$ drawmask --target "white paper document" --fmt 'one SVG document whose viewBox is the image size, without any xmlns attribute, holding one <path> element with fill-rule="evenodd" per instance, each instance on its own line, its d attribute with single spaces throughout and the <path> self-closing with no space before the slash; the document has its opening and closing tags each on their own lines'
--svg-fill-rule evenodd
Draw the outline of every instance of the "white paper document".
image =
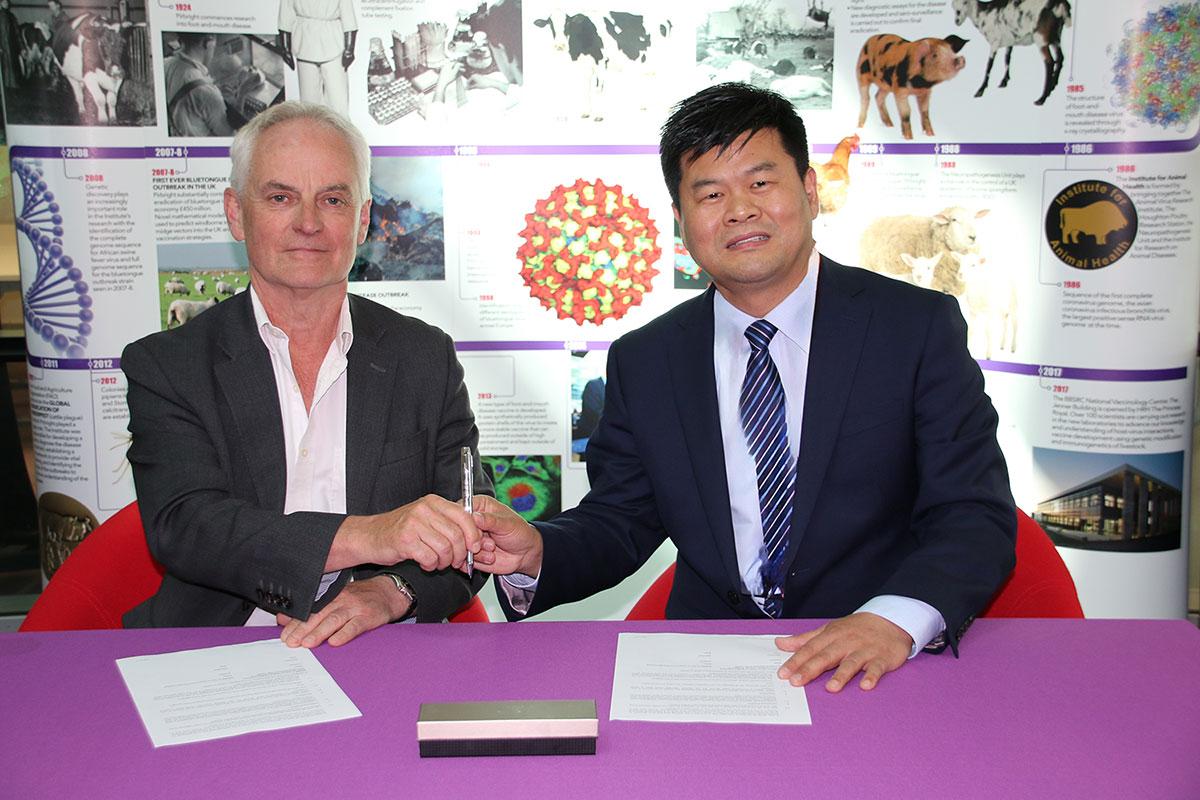
<svg viewBox="0 0 1200 800">
<path fill-rule="evenodd" d="M 610 715 L 611 720 L 785 724 L 812 724 L 804 687 L 794 687 L 776 675 L 787 654 L 775 647 L 774 636 L 620 633 L 618 641 Z"/>
<path fill-rule="evenodd" d="M 116 663 L 154 746 L 179 744 L 357 717 L 362 715 L 308 648 L 288 648 L 279 638 L 248 643 L 118 659 Z"/>
</svg>

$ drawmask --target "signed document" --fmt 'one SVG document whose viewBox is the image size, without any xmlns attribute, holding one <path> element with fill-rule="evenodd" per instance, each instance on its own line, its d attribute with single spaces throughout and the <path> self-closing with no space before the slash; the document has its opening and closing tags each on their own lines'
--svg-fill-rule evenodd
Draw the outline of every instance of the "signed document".
<svg viewBox="0 0 1200 800">
<path fill-rule="evenodd" d="M 609 719 L 675 722 L 750 723 L 773 724 L 812 724 L 804 690 L 778 678 L 776 672 L 787 656 L 774 645 L 774 636 L 652 633 L 620 633 L 618 643 Z"/>
<path fill-rule="evenodd" d="M 155 747 L 207 740 L 252 732 L 286 728 L 362 716 L 358 710 L 308 648 L 288 648 L 278 638 L 256 642 L 118 659 L 117 666 Z"/>
</svg>

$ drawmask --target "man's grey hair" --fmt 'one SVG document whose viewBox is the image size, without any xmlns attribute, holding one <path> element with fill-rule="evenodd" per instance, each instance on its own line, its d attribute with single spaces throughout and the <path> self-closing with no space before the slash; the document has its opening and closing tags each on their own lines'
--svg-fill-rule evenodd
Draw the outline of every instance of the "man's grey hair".
<svg viewBox="0 0 1200 800">
<path fill-rule="evenodd" d="M 235 134 L 230 147 L 231 168 L 230 183 L 235 192 L 240 196 L 245 188 L 258 139 L 263 132 L 276 125 L 295 120 L 304 120 L 314 124 L 322 124 L 332 129 L 342 137 L 351 151 L 355 162 L 357 203 L 361 203 L 369 199 L 370 149 L 361 132 L 345 117 L 322 105 L 298 101 L 288 101 L 268 108 L 254 117 Z"/>
</svg>

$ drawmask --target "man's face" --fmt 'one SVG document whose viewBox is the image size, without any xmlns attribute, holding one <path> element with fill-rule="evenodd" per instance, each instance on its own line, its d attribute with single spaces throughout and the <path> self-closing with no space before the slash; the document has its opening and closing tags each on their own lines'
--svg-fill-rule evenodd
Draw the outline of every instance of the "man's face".
<svg viewBox="0 0 1200 800">
<path fill-rule="evenodd" d="M 714 148 L 689 163 L 683 158 L 679 205 L 674 209 L 684 242 L 694 259 L 711 277 L 728 300 L 746 312 L 760 316 L 784 298 L 804 277 L 813 245 L 812 224 L 818 210 L 815 173 L 810 168 L 805 176 L 799 175 L 794 159 L 787 152 L 776 129 L 762 129 L 749 139 L 744 135 L 719 156 Z M 764 300 L 773 300 L 764 309 Z"/>
<path fill-rule="evenodd" d="M 370 200 L 356 198 L 357 180 L 352 152 L 340 135 L 322 123 L 301 119 L 277 124 L 260 134 L 253 153 L 249 175 L 240 197 L 230 188 L 225 191 L 225 212 L 234 239 L 246 242 L 252 280 L 258 287 L 267 284 L 279 289 L 312 290 L 345 283 L 358 245 L 365 240 L 369 223 Z"/>
</svg>

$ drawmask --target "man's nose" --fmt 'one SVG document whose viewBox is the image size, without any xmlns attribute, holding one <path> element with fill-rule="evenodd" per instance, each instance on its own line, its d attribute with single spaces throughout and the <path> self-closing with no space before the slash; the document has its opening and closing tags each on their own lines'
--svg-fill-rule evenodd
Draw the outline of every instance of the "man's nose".
<svg viewBox="0 0 1200 800">
<path fill-rule="evenodd" d="M 734 224 L 756 219 L 759 213 L 756 202 L 752 196 L 743 192 L 736 192 L 729 195 L 726 211 L 727 223 Z"/>
<path fill-rule="evenodd" d="M 299 231 L 310 234 L 318 232 L 322 226 L 322 222 L 318 207 L 316 202 L 301 202 L 298 206 L 296 215 L 294 219 L 294 227 Z"/>
</svg>

